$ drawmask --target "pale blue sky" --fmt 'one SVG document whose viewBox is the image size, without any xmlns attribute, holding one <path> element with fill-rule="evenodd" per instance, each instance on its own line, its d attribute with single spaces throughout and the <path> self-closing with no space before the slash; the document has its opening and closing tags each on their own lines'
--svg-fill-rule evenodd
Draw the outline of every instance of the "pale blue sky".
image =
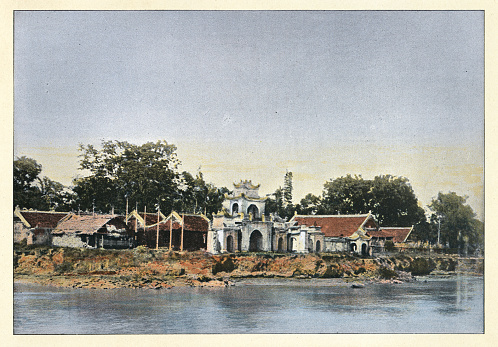
<svg viewBox="0 0 498 347">
<path fill-rule="evenodd" d="M 350 173 L 362 174 L 366 177 L 389 173 L 408 176 L 424 204 L 439 191 L 456 190 L 459 194 L 468 195 L 475 210 L 482 211 L 484 116 L 484 12 L 448 11 L 395 12 L 373 11 L 256 11 L 28 12 L 17 11 L 15 15 L 14 49 L 15 81 L 14 143 L 16 155 L 30 155 L 42 163 L 47 175 L 66 184 L 76 175 L 78 143 L 98 144 L 101 139 L 118 139 L 139 143 L 164 139 L 178 146 L 180 159 L 190 172 L 201 165 L 208 179 L 218 185 L 230 186 L 231 181 L 246 178 L 261 183 L 269 193 L 280 184 L 287 168 L 297 174 L 295 199 L 309 191 L 320 194 L 324 180 Z M 453 181 L 440 177 L 431 185 L 435 169 L 455 177 Z"/>
</svg>

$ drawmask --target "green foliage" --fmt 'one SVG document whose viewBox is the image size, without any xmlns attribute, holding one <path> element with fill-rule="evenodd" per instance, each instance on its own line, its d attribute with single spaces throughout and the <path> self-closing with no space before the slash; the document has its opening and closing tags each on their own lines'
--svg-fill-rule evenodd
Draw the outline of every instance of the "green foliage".
<svg viewBox="0 0 498 347">
<path fill-rule="evenodd" d="M 396 177 L 389 175 L 376 176 L 372 182 L 370 192 L 372 196 L 371 209 L 376 216 L 380 224 L 384 226 L 409 226 L 417 224 L 425 220 L 425 215 L 423 209 L 418 205 L 418 201 L 410 184 L 407 178 L 403 177 Z"/>
<path fill-rule="evenodd" d="M 54 269 L 55 271 L 56 272 L 60 274 L 67 273 L 71 272 L 74 268 L 73 264 L 71 262 L 65 261 L 60 264 L 56 265 Z"/>
<path fill-rule="evenodd" d="M 297 210 L 297 206 L 292 203 L 292 172 L 286 172 L 284 179 L 284 188 L 282 189 L 281 187 L 277 188 L 273 195 L 273 198 L 269 198 L 266 202 L 266 206 L 265 209 L 267 214 L 276 213 L 280 217 L 286 219 L 290 219 L 294 214 Z"/>
<path fill-rule="evenodd" d="M 368 213 L 370 209 L 370 204 L 371 196 L 369 183 L 360 176 L 352 176 L 348 174 L 346 177 L 341 177 L 329 181 L 324 184 L 324 191 L 322 203 L 323 208 L 326 214 L 347 214 Z"/>
<path fill-rule="evenodd" d="M 100 212 L 109 212 L 114 207 L 115 212 L 124 214 L 127 197 L 130 206 L 135 206 L 142 210 L 146 206 L 150 207 L 154 206 L 159 207 L 162 212 L 167 214 L 174 209 L 178 211 L 212 214 L 221 209 L 224 193 L 229 191 L 225 188 L 217 188 L 211 184 L 206 183 L 200 171 L 195 178 L 187 172 L 178 173 L 179 160 L 177 159 L 175 146 L 164 141 L 148 142 L 142 145 L 137 145 L 122 141 L 103 141 L 100 150 L 91 145 L 84 146 L 80 144 L 80 169 L 88 171 L 89 175 L 76 180 L 74 190 L 77 194 L 77 202 L 82 210 L 93 210 Z"/>
<path fill-rule="evenodd" d="M 483 237 L 484 229 L 483 223 L 475 218 L 475 214 L 470 206 L 466 205 L 466 197 L 459 196 L 455 192 L 451 192 L 444 194 L 440 192 L 437 198 L 432 200 L 429 206 L 432 211 L 431 222 L 433 230 L 437 230 L 440 226 L 440 240 L 443 245 L 449 245 L 449 248 L 459 249 L 460 254 L 466 250 L 472 252 L 479 248 L 482 250 L 484 246 L 484 241 Z"/>
<path fill-rule="evenodd" d="M 418 201 L 407 179 L 403 177 L 396 177 L 389 175 L 376 176 L 373 180 L 365 180 L 360 176 L 356 176 L 347 175 L 347 176 L 334 179 L 325 183 L 324 187 L 323 198 L 320 205 L 317 209 L 322 213 L 327 214 L 363 214 L 371 211 L 375 216 L 380 225 L 387 226 L 410 226 L 424 221 L 425 217 L 423 209 L 418 205 Z"/>
<path fill-rule="evenodd" d="M 283 194 L 284 204 L 287 205 L 292 204 L 292 192 L 293 188 L 292 181 L 293 176 L 292 172 L 286 172 L 284 179 L 284 183 Z"/>
<path fill-rule="evenodd" d="M 63 185 L 48 178 L 39 176 L 42 171 L 42 166 L 33 159 L 23 156 L 15 159 L 13 164 L 13 205 L 16 207 L 40 210 L 67 210 L 71 199 L 71 193 L 65 189 Z"/>
<path fill-rule="evenodd" d="M 195 178 L 189 172 L 183 172 L 180 176 L 182 184 L 183 190 L 180 191 L 180 200 L 175 203 L 175 210 L 198 213 L 205 213 L 210 219 L 214 213 L 216 213 L 222 209 L 222 204 L 226 193 L 230 193 L 226 187 L 218 188 L 211 184 L 205 182 L 202 172 L 199 171 Z"/>
<path fill-rule="evenodd" d="M 322 201 L 321 197 L 308 193 L 300 202 L 296 207 L 298 214 L 309 215 L 324 214 L 322 211 Z"/>
<path fill-rule="evenodd" d="M 77 201 L 81 209 L 91 210 L 95 207 L 95 211 L 108 212 L 114 207 L 116 212 L 124 212 L 127 196 L 132 206 L 138 204 L 142 207 L 146 204 L 152 205 L 158 202 L 162 211 L 170 212 L 172 208 L 174 200 L 177 194 L 177 184 L 179 177 L 176 170 L 179 163 L 175 154 L 176 147 L 167 143 L 166 141 L 148 142 L 142 145 L 136 145 L 123 141 L 102 141 L 102 148 L 98 149 L 91 145 L 84 146 L 80 144 L 80 169 L 89 171 L 90 175 L 76 180 L 74 190 L 78 194 Z"/>
<path fill-rule="evenodd" d="M 378 270 L 378 276 L 383 279 L 390 279 L 398 277 L 397 272 L 387 267 L 380 267 Z"/>
</svg>

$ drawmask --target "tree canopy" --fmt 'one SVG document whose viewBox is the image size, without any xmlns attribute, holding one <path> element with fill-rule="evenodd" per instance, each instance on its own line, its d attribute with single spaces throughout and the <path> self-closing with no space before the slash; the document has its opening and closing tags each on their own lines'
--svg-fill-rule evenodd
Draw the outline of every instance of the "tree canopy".
<svg viewBox="0 0 498 347">
<path fill-rule="evenodd" d="M 409 226 L 417 224 L 421 222 L 426 218 L 423 209 L 419 206 L 418 201 L 410 184 L 407 178 L 388 175 L 383 175 L 377 176 L 372 180 L 366 180 L 359 176 L 354 176 L 349 175 L 328 181 L 324 185 L 323 197 L 319 208 L 323 214 L 364 214 L 370 212 L 374 215 L 380 224 L 384 226 Z"/>
<path fill-rule="evenodd" d="M 466 205 L 466 197 L 460 196 L 454 192 L 450 192 L 446 194 L 439 192 L 437 198 L 433 199 L 429 206 L 432 212 L 431 219 L 432 228 L 435 232 L 440 226 L 440 241 L 443 245 L 447 245 L 451 248 L 457 249 L 461 252 L 468 251 L 472 252 L 479 248 L 483 249 L 484 237 L 483 233 L 484 229 L 483 223 L 475 218 L 475 213 L 469 205 Z"/>
<path fill-rule="evenodd" d="M 70 209 L 73 199 L 73 195 L 65 186 L 58 182 L 52 180 L 45 176 L 40 177 L 42 170 L 42 165 L 35 160 L 25 156 L 15 158 L 13 168 L 13 203 L 14 207 L 42 210 L 56 210 L 60 211 Z"/>
<path fill-rule="evenodd" d="M 80 144 L 80 169 L 89 173 L 89 175 L 75 180 L 73 189 L 77 196 L 78 208 L 103 212 L 108 212 L 114 208 L 115 212 L 125 213 L 126 199 L 131 207 L 143 210 L 145 206 L 152 208 L 157 205 L 163 213 L 168 213 L 172 210 L 212 214 L 220 209 L 226 190 L 216 188 L 214 185 L 206 183 L 200 171 L 195 178 L 188 172 L 178 173 L 179 162 L 176 153 L 176 146 L 169 144 L 165 141 L 149 142 L 142 145 L 137 145 L 124 141 L 103 141 L 100 150 L 91 145 L 84 146 Z"/>
</svg>

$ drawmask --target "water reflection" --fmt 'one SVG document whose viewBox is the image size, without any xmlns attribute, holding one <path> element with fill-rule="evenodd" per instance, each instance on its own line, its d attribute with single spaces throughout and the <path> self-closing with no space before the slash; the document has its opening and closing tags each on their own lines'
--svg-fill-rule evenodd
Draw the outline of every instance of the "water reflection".
<svg viewBox="0 0 498 347">
<path fill-rule="evenodd" d="M 479 333 L 483 331 L 483 278 L 457 277 L 394 285 L 388 284 L 372 284 L 360 289 L 354 289 L 348 286 L 332 285 L 328 281 L 256 280 L 229 288 L 177 288 L 166 291 L 155 291 L 122 289 L 109 291 L 77 289 L 64 289 L 27 285 L 15 285 L 14 302 L 14 332 L 22 334 L 41 333 L 64 334 L 92 334 L 205 333 L 357 333 L 380 332 L 384 333 L 411 332 L 427 333 L 434 332 L 460 332 Z"/>
</svg>

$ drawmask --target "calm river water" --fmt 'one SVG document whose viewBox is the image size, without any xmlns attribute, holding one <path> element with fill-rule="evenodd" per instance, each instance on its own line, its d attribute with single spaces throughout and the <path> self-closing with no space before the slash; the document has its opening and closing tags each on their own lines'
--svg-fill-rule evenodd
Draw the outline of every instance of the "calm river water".
<svg viewBox="0 0 498 347">
<path fill-rule="evenodd" d="M 447 278 L 419 278 L 417 282 L 400 284 L 368 284 L 363 288 L 352 288 L 348 285 L 325 279 L 301 280 L 254 279 L 242 281 L 230 288 L 176 288 L 160 291 L 124 289 L 109 290 L 65 289 L 18 283 L 14 285 L 14 334 L 129 334 L 264 333 L 484 333 L 483 301 L 483 277 L 456 276 Z"/>
</svg>

